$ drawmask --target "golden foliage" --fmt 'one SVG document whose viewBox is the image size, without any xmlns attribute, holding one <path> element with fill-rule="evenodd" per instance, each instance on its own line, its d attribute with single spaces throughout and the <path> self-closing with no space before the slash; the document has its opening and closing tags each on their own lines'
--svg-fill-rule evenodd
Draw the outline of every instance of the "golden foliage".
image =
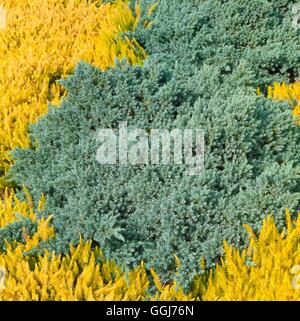
<svg viewBox="0 0 300 321">
<path fill-rule="evenodd" d="M 35 257 L 22 255 L 24 249 L 29 250 L 33 242 L 29 240 L 30 246 L 18 243 L 11 245 L 7 244 L 7 250 L 0 255 L 0 264 L 6 272 L 5 284 L 2 288 L 0 283 L 0 300 L 6 301 L 11 300 L 42 301 L 47 300 L 90 301 L 96 300 L 103 301 L 130 301 L 153 300 L 173 301 L 174 300 L 187 301 L 192 299 L 190 295 L 185 295 L 182 289 L 176 285 L 176 282 L 164 286 L 159 289 L 153 297 L 148 294 L 149 286 L 149 280 L 143 263 L 137 268 L 126 273 L 121 270 L 113 261 L 106 261 L 102 253 L 97 247 L 93 249 L 91 247 L 91 242 L 82 242 L 75 248 L 70 245 L 70 254 L 65 256 L 52 254 L 46 251 L 44 255 Z M 37 232 L 34 239 L 42 239 L 41 232 Z M 44 221 L 44 227 L 49 223 Z"/>
<path fill-rule="evenodd" d="M 257 237 L 249 226 L 245 226 L 249 235 L 249 245 L 244 251 L 240 251 L 224 242 L 225 255 L 217 265 L 215 271 L 210 271 L 207 284 L 204 277 L 198 277 L 195 281 L 194 287 L 198 290 L 193 295 L 204 300 L 300 300 L 300 290 L 297 288 L 300 269 L 296 269 L 300 262 L 300 215 L 294 223 L 291 219 L 289 211 L 286 214 L 287 220 L 286 229 L 280 233 L 274 223 L 274 219 L 269 216 L 263 222 L 262 227 Z"/>
<path fill-rule="evenodd" d="M 0 188 L 7 184 L 3 177 L 11 165 L 10 150 L 16 147 L 26 148 L 30 142 L 27 130 L 28 124 L 36 121 L 38 117 L 47 112 L 49 101 L 56 106 L 64 94 L 63 88 L 55 82 L 58 78 L 62 78 L 71 73 L 78 60 L 84 60 L 104 69 L 115 64 L 113 59 L 127 57 L 131 63 L 140 63 L 145 56 L 144 50 L 133 40 L 117 38 L 120 32 L 131 30 L 135 27 L 139 19 L 139 7 L 136 7 L 137 15 L 135 16 L 129 8 L 127 0 L 123 1 L 119 0 L 111 4 L 105 4 L 100 1 L 73 0 L 69 1 L 45 0 L 0 0 L 0 4 L 6 9 L 6 28 L 0 31 L 0 149 Z"/>
<path fill-rule="evenodd" d="M 292 104 L 293 108 L 292 112 L 295 117 L 297 118 L 297 122 L 300 123 L 300 83 L 299 81 L 292 84 L 278 83 L 274 83 L 274 85 L 268 87 L 268 97 L 271 98 L 278 100 L 285 100 Z"/>
<path fill-rule="evenodd" d="M 3 197 L 3 201 L 0 200 L 0 228 L 2 228 L 9 224 L 18 220 L 16 213 L 18 213 L 25 217 L 27 217 L 34 221 L 35 215 L 33 210 L 31 197 L 24 187 L 27 197 L 27 201 L 20 201 L 16 196 L 13 191 L 9 189 L 5 189 Z M 44 198 L 42 198 L 40 203 L 40 207 L 44 201 Z"/>
<path fill-rule="evenodd" d="M 47 252 L 34 258 L 30 256 L 22 256 L 23 245 L 12 246 L 8 246 L 7 251 L 0 256 L 0 264 L 6 269 L 6 275 L 5 286 L 0 292 L 0 300 L 35 300 L 75 300 L 85 300 L 89 301 L 96 300 L 141 300 L 145 298 L 148 282 L 145 270 L 142 266 L 132 271 L 126 276 L 114 262 L 105 261 L 102 252 L 97 248 L 91 250 L 91 242 L 83 243 L 83 240 L 76 248 L 71 247 L 70 254 L 63 256 Z M 98 260 L 104 262 L 98 264 Z"/>
</svg>

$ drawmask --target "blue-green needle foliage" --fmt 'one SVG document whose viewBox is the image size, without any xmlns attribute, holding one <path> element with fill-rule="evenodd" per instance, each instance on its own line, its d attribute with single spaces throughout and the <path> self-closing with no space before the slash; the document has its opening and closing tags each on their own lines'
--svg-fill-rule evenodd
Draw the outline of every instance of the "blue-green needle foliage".
<svg viewBox="0 0 300 321">
<path fill-rule="evenodd" d="M 174 253 L 183 261 L 177 276 L 183 284 L 187 284 L 195 272 L 200 270 L 199 262 L 202 256 L 211 268 L 222 253 L 222 243 L 224 239 L 239 247 L 245 246 L 244 222 L 258 229 L 264 217 L 270 213 L 274 214 L 279 226 L 283 226 L 285 208 L 300 209 L 300 148 L 300 129 L 295 125 L 288 103 L 272 101 L 254 93 L 259 84 L 262 89 L 274 81 L 291 81 L 299 76 L 299 32 L 292 24 L 292 1 L 231 0 L 227 1 L 160 0 L 153 17 L 152 27 L 148 29 L 138 28 L 135 35 L 149 55 L 143 66 L 131 66 L 122 61 L 115 68 L 103 72 L 84 62 L 79 63 L 73 75 L 62 81 L 69 93 L 59 108 L 54 108 L 37 124 L 31 126 L 32 149 L 14 151 L 16 163 L 11 172 L 16 182 L 25 184 L 37 201 L 43 192 L 47 200 L 46 211 L 39 213 L 40 217 L 54 214 L 53 223 L 57 231 L 57 240 L 48 246 L 59 252 L 66 252 L 69 242 L 78 243 L 81 236 L 95 241 L 102 247 L 106 255 L 127 266 L 135 265 L 142 259 L 167 281 L 175 271 Z M 129 126 L 136 128 L 186 128 L 203 129 L 205 134 L 205 172 L 199 176 L 186 175 L 186 165 L 127 166 L 101 165 L 96 160 L 97 143 L 96 134 L 100 128 L 118 128 L 119 121 L 127 121 Z"/>
</svg>

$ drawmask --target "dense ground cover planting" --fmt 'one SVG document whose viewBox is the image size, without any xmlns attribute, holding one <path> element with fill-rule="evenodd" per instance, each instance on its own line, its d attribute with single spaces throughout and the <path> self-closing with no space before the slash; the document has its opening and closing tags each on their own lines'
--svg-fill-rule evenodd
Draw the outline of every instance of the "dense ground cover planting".
<svg viewBox="0 0 300 321">
<path fill-rule="evenodd" d="M 40 247 L 42 243 L 56 237 L 51 222 L 51 218 L 38 220 L 34 212 L 31 197 L 27 194 L 27 200 L 23 202 L 17 199 L 15 195 L 6 193 L 4 200 L 0 205 L 0 215 L 1 227 L 6 226 L 2 223 L 16 220 L 15 213 L 23 216 L 36 223 L 37 227 L 33 235 L 29 236 L 26 229 L 21 229 L 22 239 L 18 242 L 14 241 L 6 242 L 6 248 L 0 252 L 0 266 L 5 269 L 6 277 L 4 284 L 0 281 L 0 300 L 156 300 L 299 300 L 300 292 L 295 289 L 295 282 L 299 279 L 300 249 L 299 245 L 300 225 L 300 220 L 292 221 L 290 213 L 286 212 L 286 227 L 284 231 L 280 231 L 276 228 L 273 218 L 267 217 L 263 222 L 261 231 L 256 235 L 249 226 L 243 226 L 248 232 L 249 244 L 246 250 L 241 251 L 224 241 L 225 256 L 217 266 L 216 271 L 211 270 L 203 275 L 196 275 L 187 293 L 174 281 L 164 285 L 154 270 L 147 271 L 143 262 L 136 269 L 125 272 L 112 261 L 106 259 L 99 248 L 93 248 L 90 241 L 85 243 L 81 240 L 77 247 L 70 246 L 69 254 L 64 256 L 46 251 L 40 256 L 31 250 Z M 39 202 L 40 210 L 45 205 L 43 197 Z M 181 264 L 180 260 L 176 258 L 178 270 Z M 204 261 L 202 267 L 206 266 Z"/>
<path fill-rule="evenodd" d="M 146 300 L 150 299 L 237 300 L 291 300 L 300 298 L 294 282 L 299 262 L 299 220 L 295 215 L 300 208 L 299 149 L 300 130 L 299 126 L 299 30 L 292 25 L 292 6 L 296 1 L 194 1 L 161 0 L 158 4 L 153 1 L 93 5 L 75 1 L 72 8 L 64 2 L 62 16 L 68 20 L 76 6 L 99 27 L 96 31 L 93 24 L 84 24 L 83 37 L 73 38 L 66 34 L 66 39 L 80 43 L 79 52 L 64 51 L 65 42 L 53 45 L 55 53 L 64 52 L 63 60 L 59 55 L 50 69 L 62 70 L 59 60 L 67 67 L 54 79 L 72 74 L 58 84 L 48 79 L 41 68 L 33 77 L 32 84 L 46 78 L 47 95 L 56 89 L 57 95 L 41 101 L 43 117 L 27 131 L 27 124 L 37 118 L 13 118 L 25 126 L 21 129 L 27 143 L 14 143 L 9 137 L 4 154 L 14 147 L 30 147 L 26 149 L 16 149 L 13 153 L 15 163 L 6 178 L 16 187 L 17 195 L 7 188 L 0 213 L 0 233 L 1 263 L 7 273 L 6 287 L 0 293 L 0 299 L 55 300 Z M 96 138 L 97 130 L 104 128 L 118 129 L 119 121 L 126 121 L 132 128 L 180 128 L 203 129 L 205 134 L 205 172 L 199 176 L 186 176 L 186 165 L 128 166 L 100 165 L 95 158 L 98 146 Z M 30 112 L 35 112 L 35 106 L 30 99 L 31 90 L 24 90 Z M 118 38 L 119 31 L 128 31 L 125 40 Z M 99 9 L 106 12 L 108 20 L 99 18 Z M 7 172 L 11 162 L 7 156 L 3 172 Z M 116 28 L 107 28 L 110 22 L 115 21 Z M 49 1 L 55 8 L 60 1 Z M 91 41 L 92 46 L 84 46 L 84 41 Z M 63 18 L 58 25 L 65 30 Z M 17 125 L 12 127 L 11 133 L 19 130 Z M 114 57 L 128 59 L 117 62 Z M 44 64 L 46 74 L 50 65 Z M 78 29 L 79 35 L 83 27 L 79 24 Z M 17 86 L 10 88 L 12 94 Z"/>
<path fill-rule="evenodd" d="M 299 56 L 298 31 L 292 26 L 288 12 L 292 8 L 285 1 L 260 2 L 226 1 L 221 7 L 219 1 L 188 1 L 180 3 L 176 1 L 161 1 L 155 10 L 151 29 L 139 28 L 134 34 L 149 54 L 142 67 L 122 63 L 105 72 L 85 63 L 78 64 L 74 74 L 62 82 L 69 93 L 59 109 L 53 108 L 31 131 L 31 138 L 39 144 L 27 150 L 17 150 L 14 154 L 17 161 L 12 171 L 15 180 L 28 186 L 35 200 L 44 192 L 47 202 L 46 210 L 41 217 L 53 214 L 53 223 L 57 232 L 56 243 L 50 244 L 50 248 L 59 252 L 66 252 L 69 242 L 77 244 L 81 236 L 85 239 L 92 239 L 101 246 L 108 256 L 134 267 L 141 260 L 155 269 L 166 283 L 176 270 L 173 254 L 177 254 L 181 261 L 181 282 L 190 281 L 196 271 L 200 272 L 199 259 L 204 258 L 208 267 L 212 267 L 223 252 L 221 243 L 225 240 L 241 248 L 245 245 L 245 234 L 242 226 L 245 222 L 258 230 L 264 217 L 272 212 L 279 226 L 284 227 L 284 208 L 299 209 L 299 151 L 294 147 L 299 145 L 300 133 L 288 104 L 256 95 L 257 85 L 263 88 L 277 80 L 288 80 L 298 74 Z M 119 120 L 127 121 L 129 126 L 144 128 L 202 128 L 205 133 L 205 174 L 198 176 L 186 176 L 184 166 L 100 166 L 95 159 L 96 151 L 95 132 L 101 128 L 117 128 Z M 248 28 L 255 29 L 255 33 L 248 33 Z"/>
</svg>

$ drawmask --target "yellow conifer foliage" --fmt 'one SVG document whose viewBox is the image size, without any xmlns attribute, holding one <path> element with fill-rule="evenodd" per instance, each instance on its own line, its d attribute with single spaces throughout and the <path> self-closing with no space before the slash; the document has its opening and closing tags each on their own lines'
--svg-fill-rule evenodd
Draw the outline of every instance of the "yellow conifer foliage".
<svg viewBox="0 0 300 321">
<path fill-rule="evenodd" d="M 246 225 L 245 227 L 249 235 L 249 244 L 247 249 L 240 251 L 224 242 L 225 255 L 217 266 L 214 272 L 211 270 L 207 278 L 208 282 L 202 277 L 198 277 L 195 282 L 195 287 L 198 291 L 194 290 L 193 295 L 199 299 L 212 301 L 217 300 L 300 300 L 300 289 L 297 289 L 299 274 L 297 267 L 300 263 L 300 212 L 296 221 L 292 222 L 289 211 L 286 212 L 287 222 L 286 229 L 280 233 L 274 223 L 274 219 L 269 216 L 263 222 L 262 227 L 258 236 L 256 236 L 250 227 Z"/>
<path fill-rule="evenodd" d="M 3 200 L 0 200 L 0 228 L 2 228 L 9 224 L 18 220 L 16 213 L 18 213 L 33 220 L 35 219 L 35 215 L 33 210 L 31 197 L 24 187 L 24 190 L 27 197 L 27 201 L 20 201 L 16 196 L 13 190 L 6 188 L 3 196 Z M 43 196 L 40 203 L 40 207 L 44 201 Z"/>
<path fill-rule="evenodd" d="M 103 3 L 99 0 L 90 1 L 82 0 L 59 1 L 55 0 L 0 0 L 0 5 L 4 6 L 6 13 L 6 28 L 0 31 L 0 188 L 8 184 L 3 177 L 11 165 L 10 150 L 16 147 L 26 148 L 30 142 L 27 132 L 28 124 L 36 121 L 38 117 L 46 113 L 48 108 L 47 104 L 51 102 L 56 105 L 65 91 L 54 81 L 71 73 L 78 60 L 84 60 L 104 69 L 115 64 L 113 59 L 127 57 L 131 63 L 140 63 L 145 56 L 144 50 L 134 41 L 128 39 L 122 40 L 117 37 L 122 32 L 134 29 L 139 19 L 139 6 L 136 7 L 136 15 L 132 13 L 128 5 L 128 0 L 118 0 L 113 3 Z"/>
<path fill-rule="evenodd" d="M 22 256 L 24 249 L 28 250 L 28 245 L 16 244 L 12 245 L 8 245 L 7 251 L 0 256 L 0 263 L 6 272 L 5 286 L 0 292 L 0 300 L 6 301 L 9 300 L 44 301 L 53 300 L 57 301 L 66 300 L 70 301 L 117 300 L 143 300 L 146 296 L 146 290 L 148 287 L 148 281 L 145 270 L 143 266 L 129 272 L 127 277 L 114 262 L 108 261 L 104 261 L 98 264 L 97 259 L 104 260 L 103 255 L 98 248 L 91 250 L 91 242 L 82 242 L 76 248 L 72 247 L 70 253 L 66 256 L 51 254 L 46 251 L 44 255 L 34 258 L 30 256 Z M 38 231 L 36 238 L 42 238 Z M 47 222 L 43 222 L 45 227 Z"/>
<path fill-rule="evenodd" d="M 268 87 L 268 97 L 271 98 L 278 100 L 285 100 L 291 103 L 293 107 L 293 108 L 292 112 L 295 117 L 297 117 L 297 122 L 300 123 L 300 81 L 299 81 L 292 84 L 278 83 L 274 83 L 274 85 Z"/>
<path fill-rule="evenodd" d="M 5 272 L 4 286 L 0 287 L 0 300 L 5 301 L 11 300 L 18 301 L 59 301 L 63 300 L 72 301 L 129 301 L 152 300 L 182 300 L 186 301 L 192 298 L 185 294 L 181 288 L 177 288 L 176 283 L 164 286 L 152 297 L 147 293 L 149 282 L 143 263 L 137 268 L 125 274 L 113 261 L 106 261 L 101 251 L 97 248 L 91 249 L 91 242 L 82 242 L 75 248 L 70 244 L 70 254 L 63 256 L 47 252 L 36 257 L 24 256 L 23 253 L 38 245 L 39 240 L 46 240 L 54 235 L 48 220 L 41 220 L 39 224 L 37 233 L 24 244 L 20 243 L 7 244 L 7 250 L 0 255 L 0 266 Z"/>
<path fill-rule="evenodd" d="M 135 269 L 125 273 L 112 261 L 106 261 L 101 251 L 97 248 L 91 249 L 91 242 L 82 242 L 75 248 L 70 245 L 70 254 L 65 256 L 52 254 L 46 251 L 44 255 L 35 257 L 29 256 L 23 256 L 23 252 L 29 250 L 37 245 L 38 240 L 45 240 L 44 236 L 53 237 L 54 235 L 49 225 L 49 221 L 43 221 L 39 225 L 37 233 L 24 244 L 19 243 L 7 244 L 7 250 L 0 255 L 0 266 L 5 272 L 5 279 L 4 286 L 0 288 L 0 300 L 5 301 L 12 300 L 17 301 L 21 300 L 32 301 L 59 301 L 63 300 L 72 301 L 139 301 L 143 300 L 182 301 L 192 300 L 191 295 L 185 295 L 182 289 L 176 286 L 176 282 L 159 289 L 153 297 L 148 295 L 149 281 L 143 262 Z M 98 263 L 99 258 L 101 263 Z"/>
</svg>

